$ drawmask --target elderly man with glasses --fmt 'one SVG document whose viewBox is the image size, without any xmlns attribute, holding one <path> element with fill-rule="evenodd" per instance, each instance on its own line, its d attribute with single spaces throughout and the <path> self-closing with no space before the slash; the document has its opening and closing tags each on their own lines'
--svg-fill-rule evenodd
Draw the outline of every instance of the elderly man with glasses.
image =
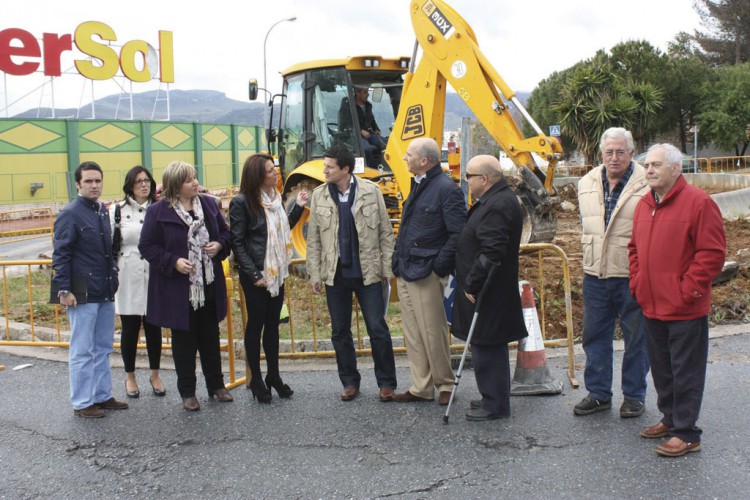
<svg viewBox="0 0 750 500">
<path fill-rule="evenodd" d="M 624 400 L 620 408 L 621 418 L 638 417 L 643 413 L 649 367 L 645 346 L 645 326 L 641 309 L 630 293 L 629 277 L 628 244 L 631 236 L 633 216 L 636 205 L 649 190 L 644 168 L 633 159 L 634 149 L 632 134 L 623 128 L 612 127 L 603 133 L 600 143 L 603 164 L 593 169 L 579 181 L 578 196 L 582 227 L 583 266 L 584 270 L 583 289 L 584 314 L 583 327 L 583 346 L 586 356 L 584 379 L 588 395 L 574 407 L 574 415 L 587 415 L 611 408 L 613 372 L 613 341 L 618 318 L 625 345 L 621 381 Z"/>
</svg>

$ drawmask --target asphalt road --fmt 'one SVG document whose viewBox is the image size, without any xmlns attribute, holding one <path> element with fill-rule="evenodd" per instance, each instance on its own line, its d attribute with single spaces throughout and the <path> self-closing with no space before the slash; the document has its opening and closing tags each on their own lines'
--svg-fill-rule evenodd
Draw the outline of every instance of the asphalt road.
<svg viewBox="0 0 750 500">
<path fill-rule="evenodd" d="M 562 396 L 514 398 L 510 419 L 477 423 L 464 420 L 469 401 L 478 396 L 472 370 L 464 372 L 448 426 L 441 423 L 445 408 L 432 403 L 379 403 L 371 367 L 363 369 L 362 396 L 349 403 L 338 399 L 340 387 L 332 359 L 323 370 L 284 364 L 284 380 L 297 391 L 291 400 L 274 399 L 272 405 L 258 405 L 243 386 L 234 390 L 235 403 L 223 404 L 209 401 L 199 381 L 200 413 L 182 411 L 172 370 L 163 372 L 168 395 L 159 399 L 145 392 L 146 371 L 141 371 L 141 399 L 130 400 L 130 410 L 109 413 L 105 419 L 86 420 L 74 416 L 68 401 L 67 364 L 0 352 L 0 395 L 0 498 L 106 498 L 129 497 L 154 498 L 503 498 L 747 498 L 750 482 L 748 434 L 750 399 L 750 326 L 744 334 L 712 339 L 706 392 L 700 424 L 704 429 L 702 452 L 675 459 L 659 457 L 652 450 L 657 443 L 638 437 L 639 428 L 658 421 L 653 388 L 649 389 L 646 414 L 641 418 L 622 420 L 618 412 L 621 396 L 615 395 L 614 409 L 584 417 L 573 417 L 572 408 L 585 394 L 584 389 L 572 390 L 567 382 Z M 551 373 L 564 380 L 564 357 L 549 359 Z M 398 371 L 400 390 L 408 388 L 409 372 L 400 359 Z M 113 370 L 117 398 L 124 397 L 122 369 Z M 11 368 L 26 363 L 33 366 L 15 371 Z"/>
<path fill-rule="evenodd" d="M 23 241 L 13 241 L 0 239 L 0 260 L 10 261 L 13 260 L 37 260 L 41 258 L 40 255 L 44 255 L 51 259 L 53 250 L 53 246 L 49 234 L 39 237 Z M 28 274 L 28 266 L 5 266 L 7 275 Z"/>
</svg>

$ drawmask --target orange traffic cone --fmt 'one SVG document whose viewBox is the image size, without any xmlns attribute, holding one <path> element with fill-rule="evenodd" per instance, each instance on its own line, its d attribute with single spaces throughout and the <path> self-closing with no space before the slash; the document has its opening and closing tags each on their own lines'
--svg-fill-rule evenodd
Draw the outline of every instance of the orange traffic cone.
<svg viewBox="0 0 750 500">
<path fill-rule="evenodd" d="M 539 321 L 532 286 L 528 281 L 520 281 L 519 286 L 524 317 L 529 336 L 519 341 L 516 366 L 511 387 L 511 395 L 525 395 L 558 394 L 562 393 L 562 383 L 552 378 L 546 364 L 546 359 Z"/>
</svg>

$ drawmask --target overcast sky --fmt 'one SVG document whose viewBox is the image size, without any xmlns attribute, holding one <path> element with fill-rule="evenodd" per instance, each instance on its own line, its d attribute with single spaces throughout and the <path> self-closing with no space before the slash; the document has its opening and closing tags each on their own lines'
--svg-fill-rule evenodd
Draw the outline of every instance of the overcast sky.
<svg viewBox="0 0 750 500">
<path fill-rule="evenodd" d="M 41 39 L 42 33 L 72 34 L 80 23 L 87 21 L 103 21 L 115 31 L 118 45 L 134 39 L 144 40 L 157 47 L 159 30 L 172 31 L 174 37 L 175 81 L 171 89 L 210 89 L 220 91 L 235 99 L 246 100 L 247 79 L 255 77 L 263 84 L 263 41 L 270 27 L 279 20 L 296 15 L 296 22 L 284 22 L 273 28 L 268 39 L 266 57 L 269 89 L 277 92 L 280 87 L 279 71 L 297 62 L 357 55 L 411 56 L 414 40 L 407 0 L 380 0 L 373 2 L 345 0 L 231 0 L 208 2 L 204 0 L 163 0 L 93 1 L 28 0 L 3 2 L 0 30 L 20 27 Z M 599 49 L 608 49 L 621 41 L 645 39 L 663 51 L 679 30 L 691 32 L 699 26 L 699 19 L 692 7 L 692 0 L 631 0 L 624 2 L 597 0 L 449 0 L 449 4 L 472 26 L 481 49 L 510 86 L 517 91 L 530 91 L 549 74 L 592 56 Z M 40 75 L 6 78 L 8 103 L 29 95 L 10 109 L 12 114 L 25 109 L 50 105 L 50 92 L 37 90 L 43 81 Z M 91 85 L 76 73 L 57 79 L 54 84 L 55 104 L 59 107 L 77 106 L 91 101 Z M 95 82 L 94 98 L 106 96 L 119 91 L 115 83 Z M 62 58 L 62 70 L 72 68 L 74 58 L 82 58 L 76 49 Z M 156 84 L 133 84 L 133 93 L 156 89 Z M 0 74 L 0 110 L 5 107 L 4 83 Z"/>
</svg>

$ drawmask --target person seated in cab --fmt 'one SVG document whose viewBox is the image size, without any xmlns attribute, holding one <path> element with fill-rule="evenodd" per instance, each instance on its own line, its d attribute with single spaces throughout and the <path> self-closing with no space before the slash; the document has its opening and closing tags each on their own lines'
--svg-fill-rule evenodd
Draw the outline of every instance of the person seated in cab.
<svg viewBox="0 0 750 500">
<path fill-rule="evenodd" d="M 382 137 L 381 132 L 372 111 L 372 104 L 368 99 L 370 90 L 366 87 L 355 87 L 354 93 L 356 109 L 359 123 L 361 140 L 365 155 L 365 160 L 368 167 L 375 168 L 382 160 L 382 152 L 386 146 L 386 140 Z M 352 128 L 351 120 L 348 109 L 348 99 L 344 98 L 342 102 L 342 109 L 340 113 L 340 127 L 343 129 Z"/>
</svg>

